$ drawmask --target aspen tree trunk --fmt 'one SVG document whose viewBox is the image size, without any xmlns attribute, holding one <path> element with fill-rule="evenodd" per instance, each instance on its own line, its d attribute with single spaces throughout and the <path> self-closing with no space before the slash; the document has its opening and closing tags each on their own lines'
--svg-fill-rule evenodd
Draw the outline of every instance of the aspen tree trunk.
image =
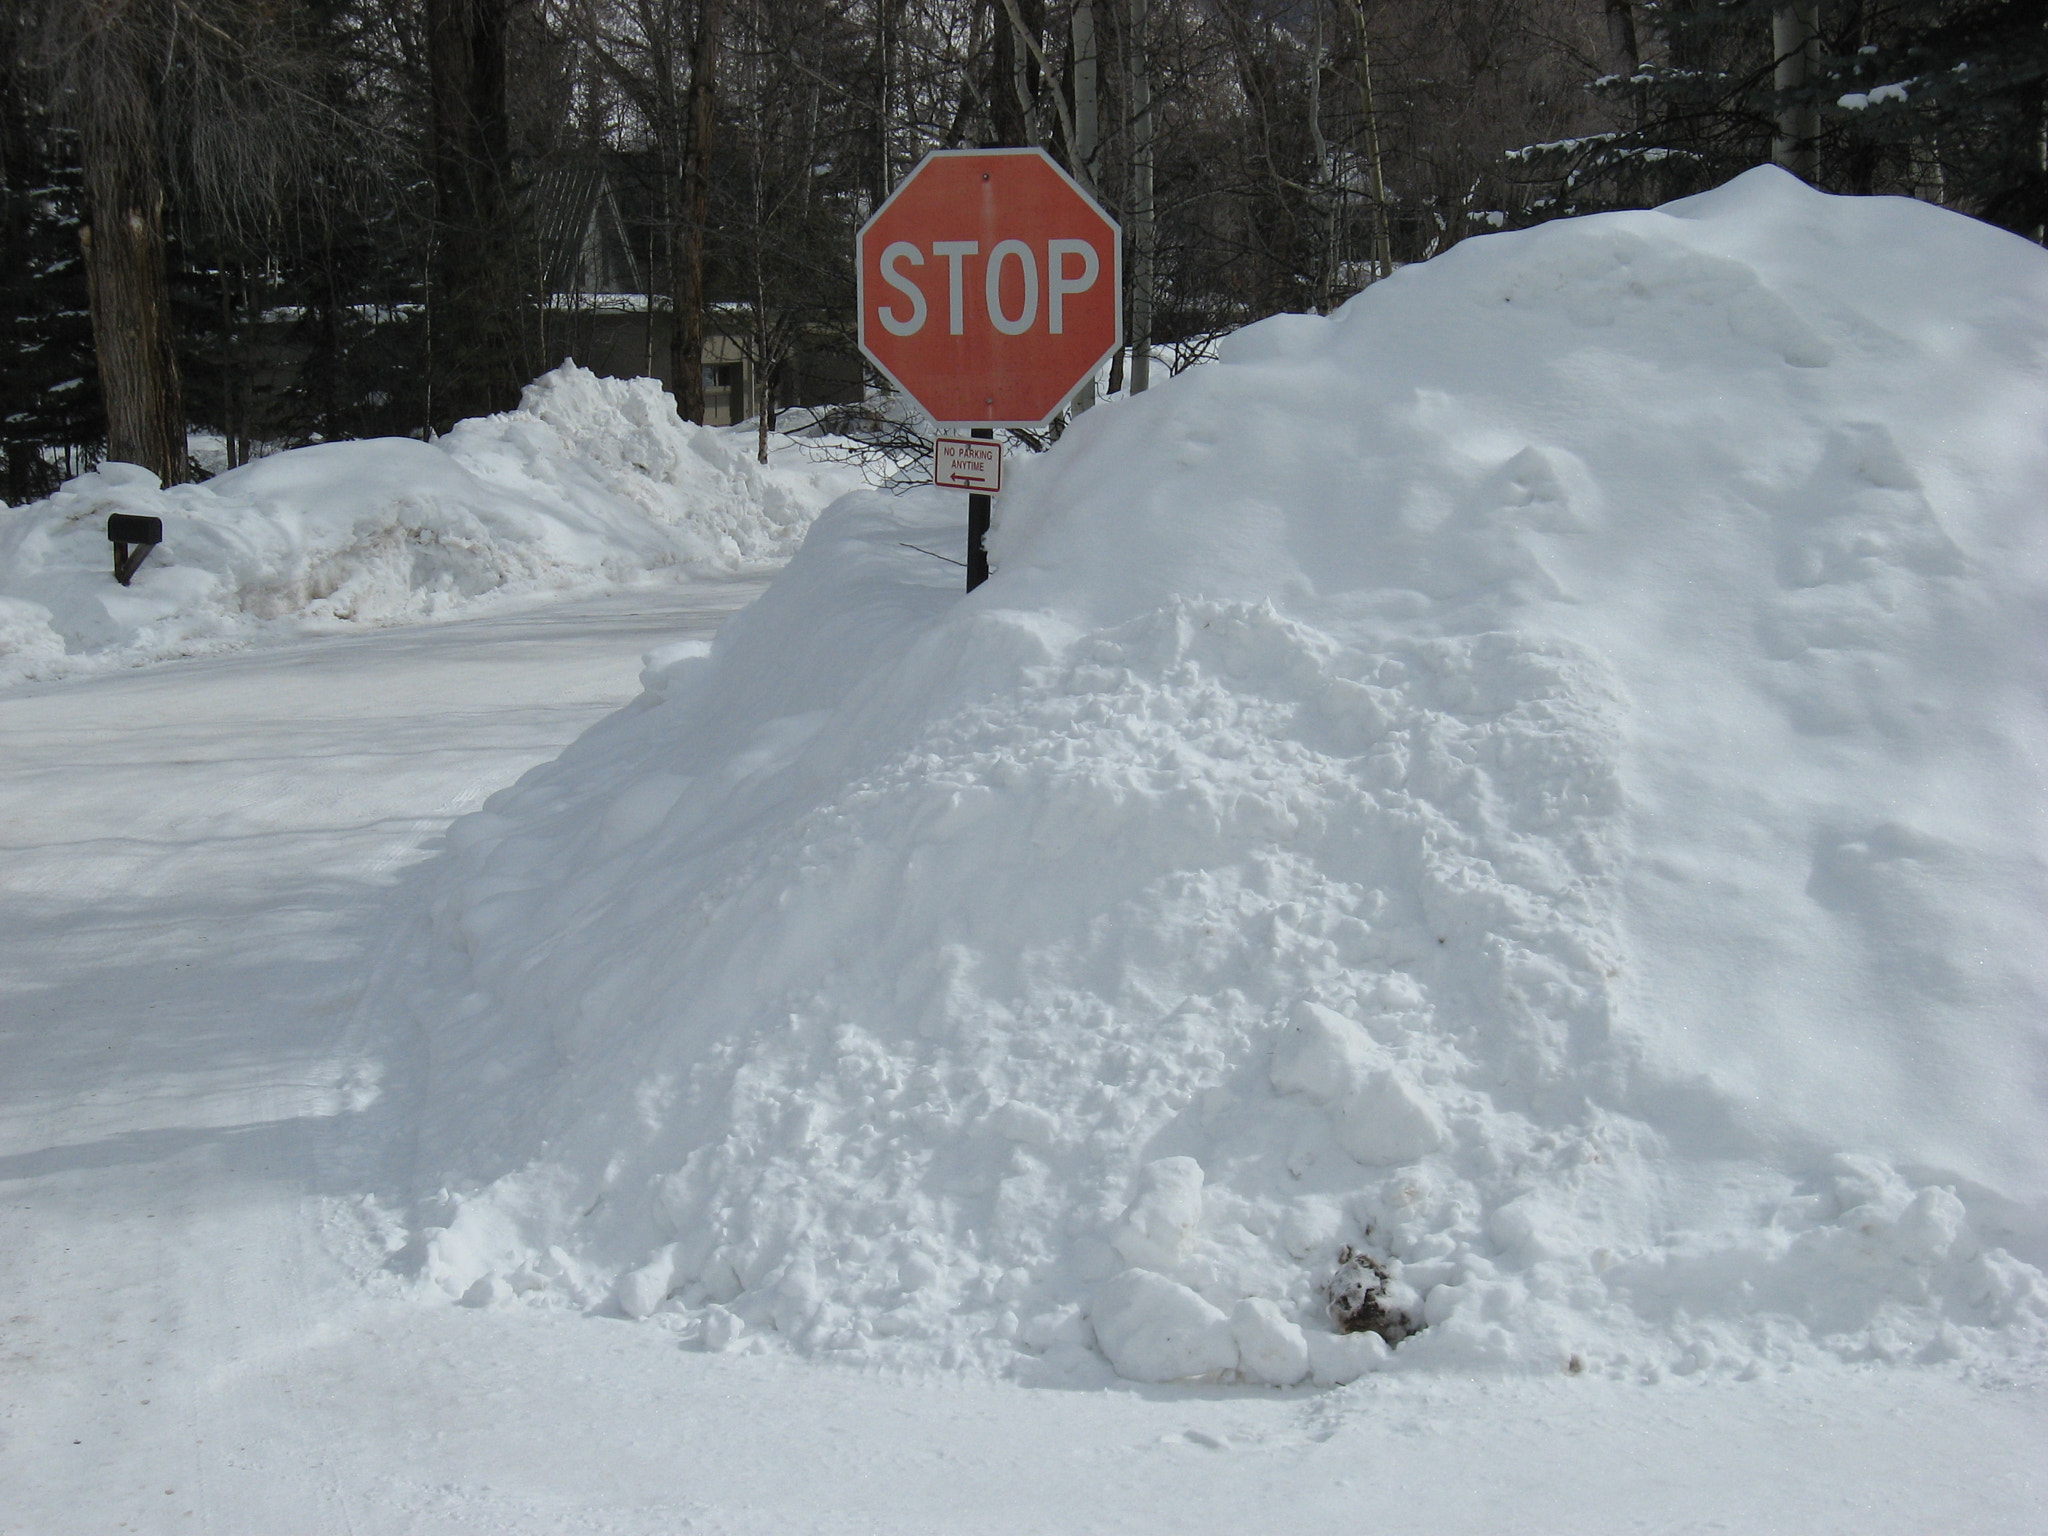
<svg viewBox="0 0 2048 1536">
<path fill-rule="evenodd" d="M 1391 248 L 1387 217 L 1382 157 L 1371 65 L 1370 44 L 1361 0 L 1352 0 L 1351 10 L 1359 49 L 1362 106 L 1366 118 L 1368 157 L 1373 201 L 1373 229 L 1375 276 L 1380 279 L 1392 273 Z"/>
<path fill-rule="evenodd" d="M 1109 394 L 1115 395 L 1124 389 L 1127 381 L 1127 354 L 1130 342 L 1129 334 L 1125 334 L 1121 343 L 1112 355 L 1107 387 Z M 1128 317 L 1128 269 L 1130 248 L 1128 227 L 1129 219 L 1128 196 L 1130 189 L 1130 177 L 1127 162 L 1124 181 L 1125 203 L 1125 271 L 1120 275 L 1121 287 L 1117 296 L 1120 320 Z M 1128 45 L 1123 15 L 1113 13 L 1112 25 L 1116 30 L 1120 53 L 1127 57 Z"/>
<path fill-rule="evenodd" d="M 763 366 L 758 371 L 758 380 L 756 388 L 757 436 L 757 462 L 764 467 L 769 463 L 769 437 L 773 423 L 773 412 L 772 403 L 774 383 L 771 370 Z"/>
<path fill-rule="evenodd" d="M 1334 297 L 1338 251 L 1337 209 L 1342 197 L 1333 184 L 1327 139 L 1322 124 L 1322 83 L 1326 55 L 1322 4 L 1317 0 L 1312 13 L 1315 40 L 1309 56 L 1307 123 L 1315 165 L 1313 184 L 1324 198 L 1322 251 L 1317 261 L 1315 309 L 1319 313 L 1329 313 Z"/>
<path fill-rule="evenodd" d="M 704 422 L 703 348 L 705 331 L 705 249 L 709 215 L 712 141 L 716 100 L 716 83 L 723 0 L 700 0 L 687 101 L 687 135 L 680 173 L 682 205 L 672 288 L 674 309 L 671 344 L 671 367 L 679 415 L 692 422 Z"/>
<path fill-rule="evenodd" d="M 1092 195 L 1096 187 L 1095 162 L 1099 144 L 1099 53 L 1097 41 L 1095 0 L 1075 0 L 1072 18 L 1072 33 L 1074 96 L 1074 141 L 1072 146 L 1075 176 Z"/>
<path fill-rule="evenodd" d="M 86 261 L 91 322 L 108 431 L 107 457 L 148 468 L 167 485 L 184 482 L 189 472 L 182 383 L 174 348 L 163 224 L 163 193 L 149 159 L 155 146 L 107 146 L 83 135 L 91 222 L 79 230 Z"/>
<path fill-rule="evenodd" d="M 1818 0 L 1794 0 L 1777 8 L 1773 15 L 1774 83 L 1781 96 L 1805 90 L 1818 50 Z M 1773 159 L 1775 163 L 1812 184 L 1817 174 L 1818 105 L 1813 100 L 1780 104 L 1773 144 Z"/>
<path fill-rule="evenodd" d="M 895 189 L 895 155 L 894 104 L 900 24 L 901 0 L 883 0 L 875 9 L 877 33 L 876 50 L 879 68 L 876 128 L 879 162 L 878 201 L 889 197 Z M 978 28 L 980 18 L 978 11 L 973 24 Z M 974 58 L 974 50 L 970 48 L 969 59 Z"/>
<path fill-rule="evenodd" d="M 1076 0 L 1072 14 L 1073 136 L 1071 147 L 1074 176 L 1092 196 L 1096 191 L 1095 163 L 1099 141 L 1099 58 L 1096 31 L 1095 0 Z M 1072 409 L 1075 414 L 1088 410 L 1096 401 L 1096 386 L 1092 373 L 1073 397 Z"/>
<path fill-rule="evenodd" d="M 1131 344 L 1130 393 L 1144 393 L 1150 385 L 1153 308 L 1154 132 L 1147 37 L 1149 30 L 1149 0 L 1126 0 L 1126 64 L 1132 117 L 1130 225 L 1131 247 Z"/>
</svg>

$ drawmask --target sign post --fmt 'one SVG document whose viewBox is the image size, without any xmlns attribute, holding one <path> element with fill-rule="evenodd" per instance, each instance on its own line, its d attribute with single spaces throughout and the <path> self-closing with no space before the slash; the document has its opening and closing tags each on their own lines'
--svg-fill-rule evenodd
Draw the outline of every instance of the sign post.
<svg viewBox="0 0 2048 1536">
<path fill-rule="evenodd" d="M 970 493 L 968 504 L 968 559 L 966 590 L 970 592 L 986 581 L 989 573 L 985 542 L 992 522 L 992 497 L 984 493 Z M 993 439 L 993 428 L 971 428 L 974 438 Z"/>
<path fill-rule="evenodd" d="M 1121 342 L 1121 232 L 1086 192 L 1041 149 L 933 151 L 864 225 L 857 238 L 860 346 L 868 361 L 943 428 L 968 427 L 975 439 L 992 439 L 996 428 L 1038 428 L 1048 423 Z M 953 481 L 970 492 L 968 591 L 987 578 L 985 538 L 992 492 Z"/>
</svg>

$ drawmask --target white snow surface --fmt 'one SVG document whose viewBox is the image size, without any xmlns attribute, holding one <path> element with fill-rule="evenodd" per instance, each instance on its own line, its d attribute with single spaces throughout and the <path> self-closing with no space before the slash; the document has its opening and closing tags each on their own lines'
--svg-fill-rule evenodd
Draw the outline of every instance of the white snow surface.
<svg viewBox="0 0 2048 1536">
<path fill-rule="evenodd" d="M 413 1008 L 429 1050 L 412 1244 L 424 1295 L 646 1315 L 700 1343 L 886 1361 L 973 1363 L 1032 1381 L 1348 1381 L 1368 1371 L 1749 1375 L 1830 1360 L 1949 1361 L 2034 1371 L 2048 1340 L 2048 512 L 2048 256 L 2010 235 L 1911 201 L 1830 198 L 1766 169 L 1684 203 L 1470 240 L 1322 317 L 1279 316 L 1236 335 L 1218 363 L 1083 417 L 1002 499 L 990 583 L 962 601 L 953 569 L 901 545 L 958 539 L 956 497 L 852 494 L 825 513 L 783 575 L 716 640 L 651 654 L 640 699 L 455 826 L 432 882 L 433 924 L 371 1005 Z M 1398 1345 L 1332 1332 L 1322 1295 L 1344 1245 L 1375 1255 L 1424 1328 Z"/>
<path fill-rule="evenodd" d="M 672 1309 L 641 1325 L 550 1306 L 421 1306 L 389 1264 L 377 1215 L 408 1174 L 422 1092 L 417 1033 L 385 1010 L 353 1010 L 394 904 L 409 907 L 421 861 L 450 821 L 634 697 L 642 651 L 702 636 L 760 589 L 752 579 L 672 584 L 0 691 L 0 1295 L 0 1530 L 12 1536 L 103 1536 L 104 1532 L 634 1536 L 1125 1531 L 1230 1536 L 1275 1526 L 1350 1529 L 1369 1508 L 1436 1536 L 1734 1530 L 1749 1536 L 2034 1535 L 2048 1526 L 2038 1447 L 2048 1438 L 2048 1378 L 1858 1362 L 1741 1382 L 1703 1374 L 1648 1383 L 1563 1374 L 1511 1379 L 1383 1372 L 1340 1391 L 1175 1385 L 1046 1392 L 961 1371 L 836 1369 L 741 1333 L 719 1354 Z M 1248 1299 L 1240 1348 L 1278 1376 L 1298 1367 L 1283 1317 Z M 1326 1381 L 1380 1341 L 1309 1331 L 1312 1364 Z"/>
<path fill-rule="evenodd" d="M 0 683 L 43 680 L 331 630 L 449 618 L 509 597 L 761 570 L 787 559 L 826 503 L 862 482 L 858 470 L 773 434 L 769 466 L 757 463 L 753 429 L 717 430 L 683 422 L 657 380 L 603 378 L 569 361 L 527 386 L 517 410 L 463 422 L 434 443 L 398 438 L 330 443 L 274 454 L 201 483 L 166 489 L 143 467 L 110 461 L 38 503 L 0 512 Z M 114 584 L 106 518 L 115 511 L 161 517 L 166 535 L 126 589 Z"/>
</svg>

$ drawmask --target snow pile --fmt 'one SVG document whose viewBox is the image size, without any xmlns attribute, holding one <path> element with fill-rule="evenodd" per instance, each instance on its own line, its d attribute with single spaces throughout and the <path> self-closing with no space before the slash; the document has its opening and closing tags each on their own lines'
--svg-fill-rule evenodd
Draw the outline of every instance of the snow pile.
<svg viewBox="0 0 2048 1536">
<path fill-rule="evenodd" d="M 407 439 L 338 442 L 276 454 L 202 483 L 164 490 L 146 469 L 114 462 L 72 480 L 48 500 L 0 513 L 0 683 L 238 647 L 265 633 L 344 624 L 379 625 L 449 617 L 482 598 L 632 581 L 653 573 L 726 574 L 786 559 L 826 502 L 861 482 L 848 465 L 813 462 L 790 440 L 777 438 L 768 468 L 755 462 L 752 431 L 723 432 L 682 422 L 657 381 L 602 378 L 569 362 L 527 387 L 518 410 L 464 422 L 432 445 Z M 113 583 L 105 523 L 113 511 L 161 517 L 166 537 L 126 590 Z"/>
<path fill-rule="evenodd" d="M 479 1305 L 523 1294 L 654 1318 L 715 1349 L 765 1339 L 853 1358 L 975 1360 L 1042 1379 L 1346 1381 L 1372 1369 L 1737 1373 L 1836 1359 L 2011 1361 L 2048 1343 L 2048 797 L 2048 257 L 2012 237 L 1918 203 L 1828 198 L 1768 169 L 1686 203 L 1469 241 L 1323 318 L 1281 316 L 1233 337 L 1220 363 L 1088 416 L 1004 498 L 991 583 L 963 602 L 953 569 L 900 546 L 958 544 L 957 498 L 849 496 L 716 647 L 652 655 L 639 701 L 453 828 L 417 959 L 385 1001 L 415 1007 L 432 1060 L 412 1252 L 428 1287 Z"/>
</svg>

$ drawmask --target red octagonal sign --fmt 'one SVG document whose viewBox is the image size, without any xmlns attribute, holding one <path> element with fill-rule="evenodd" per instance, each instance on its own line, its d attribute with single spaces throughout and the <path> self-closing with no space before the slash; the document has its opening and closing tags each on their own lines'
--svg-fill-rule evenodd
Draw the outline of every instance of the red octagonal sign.
<svg viewBox="0 0 2048 1536">
<path fill-rule="evenodd" d="M 1121 244 L 1119 228 L 1051 157 L 1036 148 L 931 152 L 863 227 L 857 238 L 860 347 L 869 360 L 941 425 L 1036 427 L 1048 421 L 1121 342 Z"/>
</svg>

